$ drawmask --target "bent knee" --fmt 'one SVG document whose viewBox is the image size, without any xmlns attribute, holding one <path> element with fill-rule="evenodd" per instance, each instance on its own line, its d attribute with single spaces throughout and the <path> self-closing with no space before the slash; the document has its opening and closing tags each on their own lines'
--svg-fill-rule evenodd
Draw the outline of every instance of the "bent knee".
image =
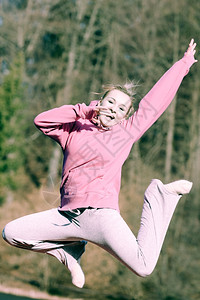
<svg viewBox="0 0 200 300">
<path fill-rule="evenodd" d="M 5 226 L 2 232 L 2 236 L 5 241 L 6 239 L 5 228 L 6 228 Z"/>
<path fill-rule="evenodd" d="M 12 242 L 14 238 L 13 235 L 12 229 L 13 227 L 11 223 L 13 222 L 11 222 L 7 224 L 4 228 L 2 232 L 2 236 L 4 240 L 8 243 L 12 245 Z"/>
<path fill-rule="evenodd" d="M 9 238 L 8 230 L 7 229 L 7 225 L 6 225 L 3 230 L 2 232 L 2 236 L 5 241 L 8 242 L 9 242 L 10 239 Z"/>
<path fill-rule="evenodd" d="M 136 274 L 141 277 L 144 278 L 145 278 L 151 275 L 154 269 L 154 267 L 149 267 L 145 266 L 145 267 L 138 270 L 137 270 Z"/>
<path fill-rule="evenodd" d="M 145 278 L 151 275 L 153 271 L 154 270 L 144 270 L 146 271 L 139 272 L 139 274 L 138 275 L 143 278 Z"/>
</svg>

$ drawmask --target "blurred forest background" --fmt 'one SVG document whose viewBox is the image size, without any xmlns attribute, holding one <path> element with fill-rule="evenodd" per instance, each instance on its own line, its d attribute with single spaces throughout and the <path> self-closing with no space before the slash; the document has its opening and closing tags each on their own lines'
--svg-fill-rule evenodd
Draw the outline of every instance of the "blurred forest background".
<svg viewBox="0 0 200 300">
<path fill-rule="evenodd" d="M 59 204 L 59 183 L 62 164 L 62 154 L 58 146 L 39 132 L 33 125 L 33 119 L 40 112 L 61 105 L 82 102 L 88 103 L 97 97 L 93 92 L 101 92 L 101 85 L 107 83 L 123 83 L 128 79 L 133 80 L 137 83 L 136 96 L 136 108 L 138 102 L 173 63 L 182 57 L 192 36 L 198 44 L 196 58 L 200 60 L 199 54 L 200 34 L 200 1 L 192 0 L 55 0 L 0 0 L 0 187 L 0 222 L 2 230 L 6 222 L 25 214 L 55 207 Z M 86 286 L 81 290 L 72 287 L 70 276 L 63 266 L 51 257 L 9 247 L 2 239 L 0 250 L 0 284 L 27 289 L 35 288 L 50 293 L 89 299 L 194 300 L 200 299 L 200 251 L 199 227 L 200 219 L 200 98 L 200 68 L 197 62 L 184 80 L 173 102 L 163 115 L 134 146 L 128 160 L 124 165 L 120 203 L 122 214 L 136 235 L 139 225 L 144 191 L 152 178 L 159 178 L 165 182 L 181 178 L 189 179 L 195 183 L 190 195 L 183 197 L 172 220 L 156 270 L 149 278 L 143 279 L 136 276 L 107 253 L 90 244 L 82 261 L 86 276 Z"/>
</svg>

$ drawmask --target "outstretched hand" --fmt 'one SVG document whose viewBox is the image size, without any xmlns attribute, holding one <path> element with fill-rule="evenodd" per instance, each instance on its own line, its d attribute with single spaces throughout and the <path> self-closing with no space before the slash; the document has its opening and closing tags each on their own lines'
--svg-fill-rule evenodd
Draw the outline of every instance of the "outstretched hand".
<svg viewBox="0 0 200 300">
<path fill-rule="evenodd" d="M 185 53 L 186 57 L 187 56 L 193 55 L 194 56 L 196 52 L 195 47 L 196 47 L 196 43 L 194 43 L 194 39 L 191 39 L 189 46 L 186 52 Z M 194 61 L 197 62 L 197 60 Z"/>
</svg>

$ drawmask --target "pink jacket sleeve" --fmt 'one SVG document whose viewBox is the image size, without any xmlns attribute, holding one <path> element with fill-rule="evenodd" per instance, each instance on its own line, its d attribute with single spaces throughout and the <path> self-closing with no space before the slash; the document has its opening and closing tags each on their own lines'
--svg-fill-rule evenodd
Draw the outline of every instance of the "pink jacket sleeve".
<svg viewBox="0 0 200 300">
<path fill-rule="evenodd" d="M 91 119 L 93 115 L 94 111 L 92 107 L 88 106 L 87 107 L 84 103 L 82 104 L 70 105 L 66 105 L 56 108 L 43 112 L 37 116 L 34 120 L 35 125 L 46 135 L 52 138 L 60 144 L 63 149 L 65 148 L 66 141 L 75 121 L 76 121 L 80 118 L 85 119 Z"/>
<path fill-rule="evenodd" d="M 185 55 L 182 59 L 175 63 L 160 79 L 147 94 L 140 102 L 138 110 L 127 120 L 123 122 L 125 127 L 131 134 L 133 138 L 134 142 L 140 138 L 151 126 L 160 116 L 166 109 L 169 105 L 173 99 L 184 77 L 189 71 L 190 68 L 195 61 L 194 57 Z"/>
</svg>

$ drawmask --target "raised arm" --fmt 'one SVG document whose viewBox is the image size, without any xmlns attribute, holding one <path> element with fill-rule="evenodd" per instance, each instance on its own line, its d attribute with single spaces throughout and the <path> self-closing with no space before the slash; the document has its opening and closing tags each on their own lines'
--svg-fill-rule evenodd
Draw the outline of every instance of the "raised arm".
<svg viewBox="0 0 200 300">
<path fill-rule="evenodd" d="M 160 116 L 166 109 L 169 105 L 173 99 L 184 77 L 188 72 L 193 63 L 197 62 L 194 57 L 196 44 L 193 39 L 192 39 L 187 50 L 184 55 L 184 57 L 174 64 L 160 79 L 154 86 L 140 102 L 138 110 L 129 119 L 124 122 L 126 129 L 130 131 L 133 137 L 134 141 L 138 140 L 151 126 Z"/>
<path fill-rule="evenodd" d="M 93 115 L 94 111 L 92 106 L 86 106 L 83 102 L 83 104 L 70 105 L 66 105 L 56 108 L 43 112 L 37 116 L 34 120 L 35 125 L 46 135 L 52 138 L 60 144 L 63 149 L 64 149 L 68 135 L 73 126 L 75 121 L 76 121 L 80 118 L 87 119 L 91 119 Z"/>
</svg>

